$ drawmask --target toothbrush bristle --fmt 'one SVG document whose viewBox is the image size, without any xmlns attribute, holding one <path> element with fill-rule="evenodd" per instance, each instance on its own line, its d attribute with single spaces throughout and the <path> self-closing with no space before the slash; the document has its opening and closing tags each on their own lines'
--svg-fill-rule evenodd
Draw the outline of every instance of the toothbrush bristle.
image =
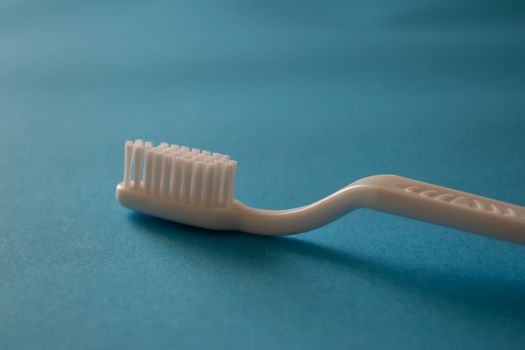
<svg viewBox="0 0 525 350">
<path fill-rule="evenodd" d="M 154 148 L 152 142 L 145 142 L 141 140 L 126 141 L 125 146 L 124 177 L 123 184 L 125 188 L 144 192 L 148 194 L 188 204 L 212 207 L 218 206 L 227 207 L 231 205 L 233 201 L 237 162 L 233 160 L 227 155 L 215 153 L 200 149 L 162 143 Z"/>
</svg>

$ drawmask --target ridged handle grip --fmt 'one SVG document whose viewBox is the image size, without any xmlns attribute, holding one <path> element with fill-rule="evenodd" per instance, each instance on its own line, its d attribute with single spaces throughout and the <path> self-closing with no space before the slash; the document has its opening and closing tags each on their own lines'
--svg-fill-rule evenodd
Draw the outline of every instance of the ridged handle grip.
<svg viewBox="0 0 525 350">
<path fill-rule="evenodd" d="M 391 175 L 378 175 L 363 179 L 351 185 L 362 185 L 373 189 L 375 195 L 365 205 L 370 208 L 403 216 L 489 236 L 518 243 L 525 244 L 525 207 L 520 206 L 476 195 L 407 178 Z"/>
</svg>

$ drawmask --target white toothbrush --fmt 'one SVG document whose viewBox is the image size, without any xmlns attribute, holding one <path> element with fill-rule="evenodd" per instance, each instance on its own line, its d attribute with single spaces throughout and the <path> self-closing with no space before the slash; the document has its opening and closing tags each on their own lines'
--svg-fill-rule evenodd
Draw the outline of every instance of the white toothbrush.
<svg viewBox="0 0 525 350">
<path fill-rule="evenodd" d="M 124 181 L 116 186 L 116 197 L 120 204 L 131 209 L 165 219 L 213 230 L 234 230 L 263 235 L 286 235 L 300 233 L 320 227 L 357 208 L 368 208 L 485 235 L 525 245 L 525 207 L 515 205 L 394 175 L 377 175 L 364 178 L 345 187 L 331 195 L 312 204 L 289 210 L 262 210 L 249 207 L 234 198 L 234 190 L 237 162 L 226 155 L 163 143 L 154 148 L 151 142 L 138 141 L 125 143 Z"/>
</svg>

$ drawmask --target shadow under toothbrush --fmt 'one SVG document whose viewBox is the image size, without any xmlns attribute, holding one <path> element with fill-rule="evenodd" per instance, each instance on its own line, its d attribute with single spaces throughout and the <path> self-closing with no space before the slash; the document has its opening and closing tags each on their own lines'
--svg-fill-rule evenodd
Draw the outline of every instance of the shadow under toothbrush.
<svg viewBox="0 0 525 350">
<path fill-rule="evenodd" d="M 202 259 L 212 259 L 218 264 L 225 261 L 233 266 L 242 266 L 248 275 L 264 270 L 264 273 L 289 277 L 294 274 L 294 269 L 283 269 L 279 262 L 279 257 L 295 255 L 302 259 L 306 259 L 317 264 L 332 265 L 347 269 L 349 274 L 354 274 L 367 279 L 375 279 L 401 293 L 417 297 L 419 302 L 440 303 L 440 311 L 453 313 L 457 312 L 468 313 L 476 317 L 501 317 L 513 319 L 525 328 L 525 280 L 519 279 L 500 278 L 481 272 L 471 275 L 460 274 L 453 270 L 439 271 L 429 269 L 425 271 L 417 270 L 412 266 L 406 266 L 370 257 L 364 257 L 356 254 L 291 237 L 267 237 L 234 232 L 221 232 L 206 230 L 169 221 L 139 213 L 133 212 L 129 216 L 134 225 L 164 240 L 167 245 L 183 246 L 192 251 L 203 251 Z M 304 273 L 303 269 L 295 273 Z M 309 288 L 316 288 L 313 283 Z"/>
</svg>

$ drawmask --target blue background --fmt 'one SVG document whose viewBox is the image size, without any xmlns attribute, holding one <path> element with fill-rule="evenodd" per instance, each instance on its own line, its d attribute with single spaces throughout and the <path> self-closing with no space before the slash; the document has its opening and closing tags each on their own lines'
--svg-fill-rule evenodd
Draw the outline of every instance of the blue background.
<svg viewBox="0 0 525 350">
<path fill-rule="evenodd" d="M 366 210 L 357 211 L 328 226 L 306 234 L 288 238 L 264 238 L 234 233 L 218 233 L 192 228 L 133 213 L 117 205 L 113 188 L 122 178 L 123 140 L 138 138 L 182 144 L 230 154 L 239 161 L 236 197 L 252 206 L 277 209 L 298 206 L 320 198 L 361 177 L 379 173 L 393 173 L 525 205 L 525 8 L 522 1 L 288 1 L 35 1 L 4 0 L 0 5 L 0 288 L 0 348 L 8 349 L 269 348 L 304 349 L 392 348 L 407 349 L 523 349 L 525 342 L 525 249 L 512 244 Z"/>
</svg>

